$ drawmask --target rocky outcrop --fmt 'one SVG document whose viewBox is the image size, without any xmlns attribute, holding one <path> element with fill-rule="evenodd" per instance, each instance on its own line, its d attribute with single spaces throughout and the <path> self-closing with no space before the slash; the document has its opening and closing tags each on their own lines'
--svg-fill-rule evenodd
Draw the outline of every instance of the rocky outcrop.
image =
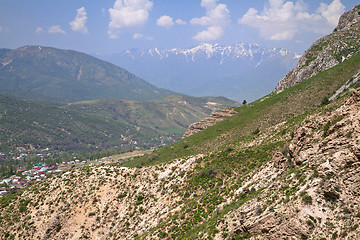
<svg viewBox="0 0 360 240">
<path fill-rule="evenodd" d="M 303 55 L 299 60 L 298 65 L 281 80 L 276 87 L 276 93 L 282 90 L 293 86 L 309 78 L 342 62 L 349 58 L 356 53 L 360 51 L 360 43 L 358 39 L 360 38 L 360 4 L 358 6 L 342 15 L 339 20 L 339 23 L 332 33 L 315 41 L 311 47 Z"/>
<path fill-rule="evenodd" d="M 333 94 L 329 99 L 331 102 L 346 94 L 349 91 L 345 91 L 347 90 L 352 86 L 357 85 L 358 87 L 360 78 L 360 72 L 359 72 L 356 74 L 348 81 Z"/>
<path fill-rule="evenodd" d="M 238 113 L 232 108 L 225 108 L 214 112 L 209 116 L 205 118 L 199 122 L 194 123 L 189 126 L 182 138 L 185 138 L 190 136 L 207 128 L 217 123 L 222 121 L 228 117 L 230 117 Z"/>
<path fill-rule="evenodd" d="M 359 192 L 360 186 L 360 174 L 359 170 L 360 162 L 360 88 L 352 93 L 352 96 L 343 105 L 335 110 L 324 115 L 318 114 L 307 119 L 295 130 L 294 135 L 285 154 L 293 164 L 292 171 L 288 172 L 282 180 L 281 173 L 288 165 L 284 154 L 277 152 L 273 157 L 273 165 L 267 165 L 255 175 L 245 185 L 252 185 L 256 183 L 255 188 L 267 188 L 257 200 L 249 201 L 231 214 L 227 219 L 229 222 L 234 220 L 241 223 L 242 228 L 247 230 L 240 232 L 239 227 L 230 227 L 230 231 L 237 235 L 248 233 L 262 237 L 258 239 L 318 239 L 321 235 L 326 239 L 360 239 L 360 233 L 358 229 L 360 216 L 359 209 L 360 196 Z M 280 196 L 273 207 L 270 203 Z M 282 188 L 285 192 L 284 196 L 280 194 Z M 280 191 L 273 192 L 280 187 Z M 233 215 L 238 217 L 230 219 Z M 272 180 L 268 181 L 270 175 Z"/>
</svg>

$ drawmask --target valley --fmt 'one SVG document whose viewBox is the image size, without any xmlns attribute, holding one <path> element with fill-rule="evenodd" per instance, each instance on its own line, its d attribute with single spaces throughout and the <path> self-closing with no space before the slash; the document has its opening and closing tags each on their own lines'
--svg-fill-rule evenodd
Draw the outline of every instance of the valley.
<svg viewBox="0 0 360 240">
<path fill-rule="evenodd" d="M 28 164 L 23 173 L 43 170 L 38 164 L 47 160 L 53 162 L 47 167 L 56 166 L 56 160 L 69 167 L 62 171 L 25 184 L 21 189 L 7 192 L 0 199 L 0 239 L 212 239 L 216 240 L 259 239 L 360 239 L 360 171 L 360 48 L 359 44 L 360 4 L 342 15 L 336 28 L 329 34 L 314 42 L 288 74 L 284 74 L 266 95 L 241 104 L 224 97 L 193 97 L 158 88 L 113 65 L 89 56 L 79 55 L 97 65 L 96 69 L 110 68 L 112 73 L 104 72 L 100 78 L 78 78 L 80 93 L 85 88 L 95 91 L 88 82 L 94 81 L 100 90 L 98 95 L 66 94 L 43 95 L 31 80 L 31 94 L 19 98 L 24 88 L 4 88 L 4 95 L 0 95 L 0 163 L 8 168 Z M 60 90 L 69 84 L 69 67 L 63 68 L 66 61 L 56 61 L 61 70 L 56 71 L 57 80 L 51 82 L 48 77 L 38 86 L 54 86 Z M 2 59 L 4 78 L 0 77 L 5 87 L 5 79 L 21 80 L 15 73 L 19 72 L 25 80 L 48 71 L 34 69 L 32 73 L 9 70 L 10 61 Z M 9 60 L 15 52 L 29 50 L 37 56 L 41 49 L 37 46 L 3 51 Z M 76 58 L 71 58 L 76 67 L 88 65 Z M 209 51 L 220 46 L 203 44 Z M 14 57 L 12 70 L 21 65 Z M 102 95 L 112 88 L 115 95 Z M 159 57 L 168 53 L 159 51 L 153 55 Z M 120 73 L 124 78 L 110 77 Z M 123 85 L 131 86 L 124 92 Z M 138 92 L 147 92 L 139 97 Z M 49 54 L 56 50 L 48 49 Z M 73 73 L 79 74 L 78 68 Z"/>
</svg>

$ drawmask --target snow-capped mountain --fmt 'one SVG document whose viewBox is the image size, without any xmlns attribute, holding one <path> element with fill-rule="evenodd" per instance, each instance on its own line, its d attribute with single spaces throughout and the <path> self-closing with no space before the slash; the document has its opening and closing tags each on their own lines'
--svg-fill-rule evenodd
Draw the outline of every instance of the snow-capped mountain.
<svg viewBox="0 0 360 240">
<path fill-rule="evenodd" d="M 238 101 L 247 100 L 253 100 L 273 90 L 277 82 L 291 69 L 295 66 L 298 60 L 299 56 L 284 49 L 270 49 L 262 47 L 257 44 L 241 43 L 230 46 L 224 46 L 217 44 L 211 44 L 204 43 L 189 49 L 173 48 L 175 49 L 160 49 L 156 48 L 148 49 L 132 49 L 126 50 L 121 53 L 107 56 L 102 56 L 103 59 L 109 61 L 126 69 L 156 86 L 191 95 L 198 96 L 203 96 L 208 95 L 217 96 L 221 95 Z"/>
</svg>

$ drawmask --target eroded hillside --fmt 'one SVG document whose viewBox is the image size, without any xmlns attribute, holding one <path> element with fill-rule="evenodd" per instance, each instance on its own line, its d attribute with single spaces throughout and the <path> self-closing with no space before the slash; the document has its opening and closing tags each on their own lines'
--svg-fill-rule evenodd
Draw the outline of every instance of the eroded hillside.
<svg viewBox="0 0 360 240">
<path fill-rule="evenodd" d="M 286 123 L 279 124 L 260 133 L 254 133 L 229 144 L 224 149 L 209 154 L 180 159 L 156 166 L 137 168 L 127 168 L 119 166 L 90 167 L 78 169 L 50 178 L 13 195 L 9 195 L 1 199 L 1 237 L 12 236 L 16 239 L 27 239 L 31 238 L 52 239 L 154 239 L 172 238 L 179 239 L 235 239 L 239 238 L 274 239 L 290 237 L 301 239 L 314 237 L 356 239 L 360 237 L 358 226 L 360 219 L 359 171 L 360 157 L 360 89 L 353 92 L 351 97 L 345 98 L 321 108 L 315 112 L 297 117 Z"/>
</svg>

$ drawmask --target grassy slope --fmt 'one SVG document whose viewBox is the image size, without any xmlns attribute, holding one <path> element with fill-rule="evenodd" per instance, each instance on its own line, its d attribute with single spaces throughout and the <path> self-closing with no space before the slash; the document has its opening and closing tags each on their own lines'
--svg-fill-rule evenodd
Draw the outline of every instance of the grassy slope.
<svg viewBox="0 0 360 240">
<path fill-rule="evenodd" d="M 221 103 L 221 108 L 237 104 L 227 99 L 217 98 L 198 98 L 183 96 L 171 96 L 154 101 L 135 101 L 114 99 L 106 100 L 99 100 L 70 104 L 48 103 L 17 99 L 0 95 L 0 143 L 1 151 L 7 152 L 9 147 L 22 146 L 29 147 L 30 144 L 37 148 L 45 148 L 67 150 L 103 150 L 124 144 L 128 145 L 122 150 L 128 150 L 130 140 L 138 140 L 140 147 L 147 147 L 162 143 L 160 138 L 175 134 L 175 138 L 180 138 L 189 124 L 199 120 L 210 113 L 211 109 L 206 107 L 206 102 L 213 101 Z M 128 141 L 122 141 L 123 135 Z M 181 103 L 186 100 L 187 104 Z"/>
<path fill-rule="evenodd" d="M 219 149 L 214 148 L 211 153 L 197 160 L 195 170 L 189 173 L 186 184 L 179 186 L 171 186 L 182 199 L 178 202 L 180 210 L 176 212 L 151 230 L 140 239 L 150 238 L 155 235 L 171 237 L 175 236 L 179 239 L 203 239 L 207 237 L 211 239 L 219 232 L 220 226 L 229 226 L 227 221 L 231 221 L 237 211 L 246 203 L 252 205 L 248 202 L 261 202 L 265 208 L 270 206 L 275 208 L 291 196 L 296 196 L 300 191 L 300 187 L 315 177 L 308 172 L 317 172 L 306 164 L 299 167 L 290 167 L 284 174 L 272 181 L 285 182 L 294 182 L 291 188 L 282 187 L 277 191 L 270 191 L 269 197 L 264 199 L 264 192 L 266 188 L 254 188 L 250 185 L 244 186 L 243 182 L 249 182 L 252 177 L 271 160 L 275 152 L 284 150 L 291 140 L 295 125 L 301 125 L 307 122 L 303 120 L 310 115 L 318 114 L 322 115 L 332 111 L 343 104 L 346 97 L 338 100 L 324 107 L 316 107 L 320 105 L 315 101 L 321 101 L 322 96 L 326 96 L 332 92 L 336 85 L 342 85 L 358 67 L 360 58 L 359 54 L 346 63 L 317 76 L 277 95 L 271 95 L 265 100 L 254 103 L 253 107 L 244 108 L 243 114 L 253 115 L 245 119 L 239 114 L 225 123 L 218 124 L 210 130 L 205 130 L 202 134 L 196 134 L 199 143 L 197 151 L 206 150 L 209 145 L 210 140 L 201 138 L 207 137 L 211 139 L 216 139 L 216 129 L 223 131 L 237 131 L 233 134 L 229 134 L 226 143 L 228 150 L 224 150 L 224 145 Z M 234 139 L 240 131 L 236 129 L 238 125 L 243 126 L 250 121 L 254 121 L 255 116 L 273 116 L 281 111 L 273 112 L 262 104 L 266 101 L 269 106 L 289 106 L 287 102 L 294 97 L 300 97 L 297 103 L 292 102 L 293 109 L 297 110 L 292 113 L 304 112 L 292 118 L 288 117 L 288 121 L 277 129 L 264 124 L 260 126 L 265 134 L 265 140 L 258 144 L 249 144 L 253 141 L 261 139 L 261 135 L 253 133 L 243 134 L 241 138 Z M 185 155 L 188 148 L 184 148 L 184 143 L 154 154 L 160 155 L 157 161 L 145 161 L 140 157 L 136 163 L 154 164 L 167 159 L 161 157 L 170 150 Z M 250 237 L 250 233 L 230 233 L 228 227 L 224 227 L 222 237 L 226 239 L 244 239 Z M 314 101 L 301 111 L 299 107 L 302 102 L 307 102 L 306 97 L 301 98 L 299 93 L 312 94 L 319 93 Z M 241 194 L 235 194 L 236 190 L 241 186 L 245 187 Z M 220 207 L 230 196 L 232 201 Z M 331 230 L 324 228 L 324 232 L 330 231 L 326 234 L 331 234 Z M 222 141 L 212 146 L 218 146 L 226 141 Z M 201 143 L 208 145 L 200 149 Z M 281 121 L 286 116 L 273 121 Z M 178 147 L 185 150 L 177 151 Z M 255 214 L 261 214 L 261 209 Z M 257 126 L 252 126 L 249 131 Z M 191 145 L 191 140 L 186 142 Z M 136 161 L 129 164 L 133 165 Z"/>
<path fill-rule="evenodd" d="M 5 96 L 0 96 L 0 111 L 1 115 L 0 120 L 0 145 L 3 150 L 8 150 L 15 146 L 23 146 L 28 147 L 31 145 L 36 148 L 43 148 L 48 147 L 52 149 L 71 150 L 82 150 L 80 149 L 95 150 L 96 145 L 103 147 L 106 142 L 110 146 L 116 144 L 119 138 L 121 138 L 120 134 L 126 132 L 130 135 L 137 133 L 135 127 L 123 121 L 116 121 L 98 116 L 92 116 L 88 114 L 67 109 L 60 104 L 51 104 L 17 99 Z"/>
<path fill-rule="evenodd" d="M 288 120 L 292 117 L 305 113 L 320 106 L 323 99 L 329 97 L 341 86 L 359 71 L 360 54 L 357 54 L 348 60 L 303 82 L 281 92 L 277 94 L 273 93 L 253 103 L 246 106 L 237 108 L 238 114 L 203 131 L 178 142 L 171 146 L 160 149 L 154 152 L 157 157 L 157 161 L 148 162 L 147 156 L 138 159 L 131 164 L 140 164 L 144 165 L 167 161 L 174 159 L 211 151 L 241 137 L 249 134 L 258 129 L 262 131 L 271 126 Z"/>
<path fill-rule="evenodd" d="M 239 104 L 225 98 L 217 97 L 203 97 L 199 98 L 181 95 L 171 95 L 169 96 L 150 101 L 130 101 L 117 99 L 105 100 L 100 100 L 84 102 L 80 102 L 70 105 L 70 109 L 80 109 L 81 111 L 102 116 L 105 116 L 112 119 L 122 119 L 131 124 L 136 126 L 149 128 L 164 134 L 174 134 L 178 137 L 180 137 L 191 123 L 198 121 L 211 113 L 215 108 L 215 107 L 205 103 L 210 102 L 220 103 L 216 108 L 220 108 L 234 106 L 238 106 Z"/>
<path fill-rule="evenodd" d="M 86 220 L 76 226 L 85 237 L 92 238 L 102 235 L 116 239 L 211 239 L 220 232 L 222 239 L 244 239 L 250 237 L 249 232 L 239 233 L 233 230 L 241 226 L 241 219 L 259 216 L 265 211 L 265 215 L 272 211 L 276 211 L 280 217 L 284 215 L 283 221 L 290 224 L 286 214 L 279 209 L 286 203 L 293 204 L 298 197 L 301 202 L 300 189 L 314 178 L 318 182 L 320 178 L 315 176 L 316 171 L 307 164 L 296 167 L 290 167 L 271 181 L 277 183 L 272 185 L 256 185 L 260 182 L 251 183 L 252 177 L 270 161 L 274 152 L 279 151 L 291 140 L 295 123 L 301 126 L 306 123 L 305 116 L 315 114 L 326 114 L 344 103 L 346 97 L 331 104 L 292 118 L 285 124 L 277 128 L 268 128 L 260 134 L 250 134 L 226 144 L 231 147 L 229 151 L 215 150 L 211 154 L 195 160 L 195 166 L 187 171 L 175 166 L 160 165 L 150 168 L 132 169 L 130 174 L 122 171 L 117 165 L 114 169 L 86 168 L 72 171 L 62 176 L 47 179 L 27 188 L 23 195 L 21 191 L 0 199 L 0 204 L 2 208 L 0 222 L 0 236 L 17 235 L 21 240 L 44 233 L 46 229 L 40 228 L 45 222 L 51 231 L 50 221 L 58 215 L 66 222 L 75 219 L 84 209 L 88 209 L 84 216 Z M 158 224 L 139 234 L 137 230 L 145 227 L 140 224 L 146 214 L 153 214 L 154 219 L 161 218 Z M 27 220 L 30 213 L 43 211 L 53 214 L 42 220 L 37 219 Z M 359 220 L 355 216 L 356 212 L 346 215 L 348 227 L 350 221 Z M 334 228 L 321 226 L 322 231 L 330 237 Z M 338 203 L 328 202 L 321 207 L 329 211 Z M 159 199 L 165 201 L 159 195 L 167 195 L 165 206 L 158 205 Z M 167 178 L 160 179 L 158 175 L 169 171 Z M 288 234 L 299 234 L 293 236 L 300 238 L 300 232 L 296 229 Z M 263 139 L 256 145 L 250 143 L 254 140 Z M 346 217 L 342 212 L 337 212 L 338 217 Z M 321 123 L 316 131 L 324 131 Z M 328 220 L 329 224 L 335 224 L 336 219 Z M 96 227 L 90 227 L 96 218 Z M 236 193 L 242 186 L 244 191 Z M 154 205 L 160 208 L 154 211 Z M 119 213 L 124 213 L 119 219 Z M 117 224 L 117 228 L 111 227 Z M 253 209 L 255 204 L 258 208 Z"/>
</svg>

